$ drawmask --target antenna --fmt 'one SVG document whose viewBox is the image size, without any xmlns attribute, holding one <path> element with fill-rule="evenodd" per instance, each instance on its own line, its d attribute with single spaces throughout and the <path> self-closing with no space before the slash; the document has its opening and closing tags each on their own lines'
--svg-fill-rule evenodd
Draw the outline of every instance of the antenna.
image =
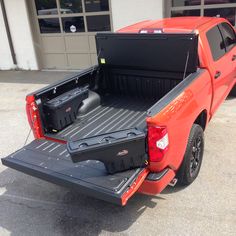
<svg viewBox="0 0 236 236">
<path fill-rule="evenodd" d="M 185 78 L 187 69 L 189 58 L 189 52 L 188 50 L 187 55 L 185 65 L 183 77 L 184 80 Z"/>
</svg>

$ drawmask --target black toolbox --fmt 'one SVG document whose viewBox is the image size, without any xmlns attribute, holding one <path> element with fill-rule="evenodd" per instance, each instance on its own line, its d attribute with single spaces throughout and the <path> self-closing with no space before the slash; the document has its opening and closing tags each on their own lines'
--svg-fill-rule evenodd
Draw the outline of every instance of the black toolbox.
<svg viewBox="0 0 236 236">
<path fill-rule="evenodd" d="M 138 129 L 133 128 L 128 130 L 117 131 L 105 134 L 82 139 L 75 141 L 69 141 L 67 144 L 67 149 L 74 163 L 83 161 L 88 160 L 97 160 L 103 162 L 105 166 L 108 173 L 112 174 L 134 168 L 141 167 L 145 166 L 147 162 L 147 157 L 145 145 L 146 134 Z"/>
<path fill-rule="evenodd" d="M 52 99 L 48 101 L 44 104 L 44 110 L 46 115 L 45 118 L 47 123 L 47 127 L 51 130 L 55 131 L 59 131 L 70 124 L 73 123 L 76 118 L 78 111 L 78 110 L 84 99 L 88 98 L 88 92 L 89 92 L 87 87 L 83 87 L 85 88 L 77 88 L 69 91 Z"/>
</svg>

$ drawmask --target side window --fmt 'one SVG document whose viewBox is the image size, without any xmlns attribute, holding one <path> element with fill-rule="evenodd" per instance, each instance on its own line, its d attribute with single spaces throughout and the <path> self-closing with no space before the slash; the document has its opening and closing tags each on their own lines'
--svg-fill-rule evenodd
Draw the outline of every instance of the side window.
<svg viewBox="0 0 236 236">
<path fill-rule="evenodd" d="M 236 37 L 234 29 L 227 23 L 225 22 L 221 24 L 221 28 L 220 28 L 222 32 L 224 39 L 227 51 L 231 50 L 236 44 Z"/>
<path fill-rule="evenodd" d="M 220 32 L 218 26 L 215 26 L 206 33 L 206 34 L 211 51 L 214 61 L 216 61 L 224 55 L 226 51 L 224 42 Z"/>
</svg>

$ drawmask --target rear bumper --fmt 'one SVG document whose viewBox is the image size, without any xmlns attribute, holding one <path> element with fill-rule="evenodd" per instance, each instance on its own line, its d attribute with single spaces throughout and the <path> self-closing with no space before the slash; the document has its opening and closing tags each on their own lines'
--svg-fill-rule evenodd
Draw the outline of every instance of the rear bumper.
<svg viewBox="0 0 236 236">
<path fill-rule="evenodd" d="M 168 168 L 167 168 L 162 171 L 157 173 L 149 173 L 148 175 L 138 190 L 139 193 L 141 193 L 149 195 L 155 195 L 161 192 L 170 182 L 175 176 L 175 173 L 172 169 Z"/>
</svg>

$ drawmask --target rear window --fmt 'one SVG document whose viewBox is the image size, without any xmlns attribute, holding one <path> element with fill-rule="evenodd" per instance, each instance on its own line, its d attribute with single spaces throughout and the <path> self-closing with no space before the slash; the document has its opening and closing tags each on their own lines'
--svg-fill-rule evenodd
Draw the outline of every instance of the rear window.
<svg viewBox="0 0 236 236">
<path fill-rule="evenodd" d="M 214 61 L 216 61 L 224 55 L 226 51 L 223 39 L 219 30 L 218 26 L 215 26 L 206 33 L 206 34 L 211 51 Z"/>
</svg>

